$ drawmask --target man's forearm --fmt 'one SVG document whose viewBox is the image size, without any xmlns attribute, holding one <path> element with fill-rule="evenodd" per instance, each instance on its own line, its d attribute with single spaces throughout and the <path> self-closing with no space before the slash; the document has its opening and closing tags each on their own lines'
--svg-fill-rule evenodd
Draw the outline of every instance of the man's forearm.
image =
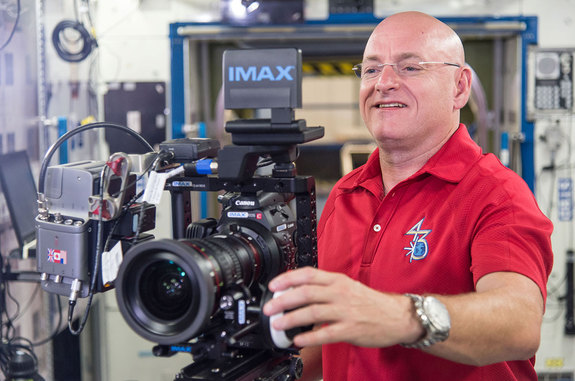
<svg viewBox="0 0 575 381">
<path fill-rule="evenodd" d="M 516 273 L 496 273 L 487 275 L 479 281 L 477 293 L 445 297 L 437 296 L 447 307 L 451 314 L 452 327 L 449 339 L 445 342 L 434 345 L 427 350 L 430 353 L 456 362 L 479 366 L 503 361 L 524 360 L 533 356 L 539 346 L 540 332 L 543 310 L 543 303 L 539 288 L 529 279 Z"/>
</svg>

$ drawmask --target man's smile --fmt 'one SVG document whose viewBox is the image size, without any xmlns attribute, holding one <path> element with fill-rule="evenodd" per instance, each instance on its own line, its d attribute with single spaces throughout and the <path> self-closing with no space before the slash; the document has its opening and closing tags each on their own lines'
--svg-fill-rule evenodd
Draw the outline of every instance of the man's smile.
<svg viewBox="0 0 575 381">
<path fill-rule="evenodd" d="M 381 108 L 403 108 L 407 107 L 407 105 L 400 103 L 383 103 L 376 105 L 376 107 Z"/>
</svg>

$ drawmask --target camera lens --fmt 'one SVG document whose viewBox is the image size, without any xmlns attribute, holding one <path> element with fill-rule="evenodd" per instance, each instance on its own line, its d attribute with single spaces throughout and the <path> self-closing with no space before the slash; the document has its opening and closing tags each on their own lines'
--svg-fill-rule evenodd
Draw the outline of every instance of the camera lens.
<svg viewBox="0 0 575 381">
<path fill-rule="evenodd" d="M 232 226 L 222 228 L 222 233 L 199 239 L 171 240 L 167 239 L 146 241 L 135 246 L 126 253 L 116 280 L 116 295 L 119 308 L 125 320 L 132 329 L 141 336 L 151 341 L 161 344 L 175 344 L 185 342 L 197 336 L 208 324 L 213 314 L 217 311 L 219 299 L 228 288 L 240 285 L 250 287 L 256 283 L 265 281 L 283 271 L 285 262 L 280 246 L 268 231 L 256 232 L 245 227 L 241 229 Z"/>
<path fill-rule="evenodd" d="M 215 301 L 217 287 L 212 276 L 214 274 L 212 265 L 206 258 L 182 242 L 173 240 L 146 241 L 135 246 L 126 253 L 116 280 L 116 296 L 120 311 L 128 325 L 137 333 L 148 340 L 162 344 L 172 344 L 184 342 L 195 335 L 209 321 Z"/>
<path fill-rule="evenodd" d="M 169 260 L 163 260 L 152 264 L 144 270 L 141 281 L 139 284 L 140 290 L 139 291 L 140 295 L 150 295 L 143 300 L 144 307 L 152 314 L 160 319 L 173 320 L 182 316 L 193 304 L 192 299 L 193 293 L 191 285 L 191 281 L 186 272 L 176 262 Z"/>
</svg>

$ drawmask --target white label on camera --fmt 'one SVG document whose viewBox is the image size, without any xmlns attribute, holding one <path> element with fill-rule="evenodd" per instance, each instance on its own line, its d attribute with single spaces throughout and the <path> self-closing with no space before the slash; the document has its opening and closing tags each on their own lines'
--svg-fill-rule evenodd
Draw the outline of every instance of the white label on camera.
<svg viewBox="0 0 575 381">
<path fill-rule="evenodd" d="M 160 203 L 167 177 L 166 178 L 165 174 L 152 171 L 149 176 L 147 185 L 145 189 L 144 194 L 142 198 L 143 201 L 148 203 L 157 205 Z"/>
<path fill-rule="evenodd" d="M 109 251 L 102 253 L 102 283 L 105 285 L 112 282 L 116 279 L 118 271 L 122 261 L 123 256 L 122 251 L 121 243 L 120 241 Z"/>
</svg>

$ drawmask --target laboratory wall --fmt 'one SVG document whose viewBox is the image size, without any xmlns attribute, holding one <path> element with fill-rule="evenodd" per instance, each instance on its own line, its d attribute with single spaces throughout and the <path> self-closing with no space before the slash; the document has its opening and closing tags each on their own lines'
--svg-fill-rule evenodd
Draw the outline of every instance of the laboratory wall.
<svg viewBox="0 0 575 381">
<path fill-rule="evenodd" d="M 575 338 L 564 331 L 566 309 L 565 304 L 566 289 L 565 276 L 567 257 L 565 253 L 572 248 L 573 225 L 572 219 L 558 218 L 559 189 L 573 174 L 571 152 L 573 121 L 573 107 L 554 116 L 552 112 L 532 113 L 529 120 L 535 124 L 535 159 L 536 174 L 534 190 L 543 211 L 556 223 L 553 238 L 555 266 L 550 278 L 548 305 L 542 329 L 542 344 L 537 358 L 536 367 L 543 377 L 572 379 L 575 368 Z M 103 69 L 101 73 L 103 80 L 168 80 L 170 76 L 169 40 L 166 22 L 211 22 L 219 20 L 217 1 L 147 2 L 130 1 L 122 2 L 100 0 L 98 10 L 98 24 L 103 31 L 101 56 Z M 496 2 L 492 1 L 375 1 L 374 13 L 380 17 L 404 10 L 420 10 L 439 17 L 462 16 L 472 17 L 491 16 L 536 16 L 538 24 L 537 35 L 537 46 L 543 48 L 572 49 L 575 45 L 575 2 L 562 0 L 543 2 L 535 0 Z M 310 125 L 322 125 L 326 127 L 326 142 L 340 142 L 369 139 L 357 111 L 356 95 L 358 86 L 353 77 L 309 77 L 303 80 L 304 110 L 297 115 L 307 119 Z M 329 11 L 327 2 L 310 0 L 305 3 L 307 18 L 319 20 L 327 18 Z M 515 115 L 510 114 L 503 128 L 521 136 Z M 511 65 L 520 65 L 520 59 L 513 55 L 517 46 L 510 43 L 505 48 Z M 519 92 L 499 101 L 506 104 L 520 103 Z M 507 79 L 509 86 L 517 86 L 521 69 L 515 76 Z M 550 162 L 555 157 L 554 167 L 549 170 Z M 546 142 L 541 136 L 550 135 Z M 491 87 L 487 81 L 484 86 Z M 514 110 L 520 112 L 520 106 Z"/>
<path fill-rule="evenodd" d="M 92 121 L 108 121 L 126 125 L 157 143 L 172 136 L 171 108 L 179 99 L 171 99 L 172 77 L 170 23 L 218 23 L 220 19 L 220 0 L 14 0 L 0 2 L 0 154 L 16 151 L 26 151 L 31 171 L 36 181 L 43 155 L 59 136 Z M 541 344 L 535 365 L 541 380 L 575 380 L 575 330 L 567 301 L 573 294 L 573 284 L 569 283 L 568 270 L 573 264 L 574 241 L 573 202 L 575 123 L 572 87 L 566 90 L 559 75 L 566 74 L 572 86 L 575 51 L 575 0 L 517 0 L 503 1 L 481 0 L 374 0 L 374 15 L 380 17 L 407 10 L 423 11 L 438 17 L 462 17 L 535 16 L 537 20 L 536 44 L 530 48 L 526 63 L 522 61 L 518 39 L 503 39 L 499 48 L 508 70 L 498 76 L 484 53 L 496 44 L 484 43 L 484 35 L 465 35 L 469 45 L 468 57 L 475 65 L 483 90 L 487 92 L 488 121 L 499 120 L 498 128 L 486 131 L 484 149 L 501 155 L 501 132 L 508 132 L 514 146 L 520 146 L 525 138 L 517 115 L 526 112 L 526 122 L 533 125 L 533 163 L 535 175 L 532 187 L 541 209 L 554 223 L 553 241 L 554 267 L 550 277 Z M 122 318 L 113 291 L 96 295 L 86 329 L 78 338 L 60 335 L 68 329 L 64 323 L 58 324 L 59 313 L 68 311 L 32 282 L 9 282 L 16 300 L 29 301 L 24 309 L 9 301 L 8 310 L 18 314 L 17 333 L 37 343 L 53 332 L 59 335 L 60 344 L 43 343 L 35 348 L 39 359 L 39 372 L 48 380 L 67 380 L 80 374 L 83 381 L 173 380 L 178 370 L 192 361 L 187 354 L 179 354 L 170 358 L 156 358 L 152 352 L 154 344 L 135 334 Z M 324 153 L 352 142 L 368 153 L 374 147 L 359 115 L 357 96 L 359 83 L 354 76 L 329 73 L 333 66 L 305 75 L 303 83 L 303 108 L 295 113 L 312 125 L 325 126 Z M 84 160 L 101 160 L 109 156 L 111 145 L 125 143 L 98 129 L 73 137 L 52 159 L 54 164 Z M 62 21 L 83 19 L 94 42 L 93 51 L 80 61 L 73 62 L 60 56 L 54 47 L 53 32 Z M 22 258 L 6 201 L 0 192 L 0 253 L 13 271 L 34 271 L 34 258 Z M 172 227 L 169 195 L 163 194 L 157 213 L 156 237 L 170 237 Z M 326 20 L 330 15 L 329 0 L 308 0 L 304 3 L 306 20 Z M 206 133 L 221 137 L 223 121 L 234 116 L 210 99 L 209 106 L 218 112 L 213 122 L 219 125 Z M 186 75 L 191 80 L 185 84 L 187 95 L 199 87 L 205 73 L 194 65 Z M 192 102 L 187 99 L 186 131 L 191 136 L 198 136 L 198 123 Z M 61 355 L 71 348 L 78 351 L 69 366 L 76 371 L 73 377 L 54 368 L 66 366 Z M 559 69 L 536 76 L 542 57 L 557 61 Z M 320 208 L 334 181 L 331 173 L 329 179 L 318 183 Z M 526 105 L 522 104 L 518 85 L 525 69 L 529 84 Z M 549 105 L 540 97 L 546 91 L 563 94 L 562 103 Z M 509 165 L 521 174 L 521 154 L 517 148 Z M 503 82 L 508 91 L 505 99 L 498 99 L 494 90 Z M 542 88 L 553 80 L 556 87 L 550 90 Z M 9 37 L 15 24 L 14 32 L 8 44 L 1 46 Z M 193 209 L 198 210 L 199 199 L 194 199 Z"/>
</svg>

